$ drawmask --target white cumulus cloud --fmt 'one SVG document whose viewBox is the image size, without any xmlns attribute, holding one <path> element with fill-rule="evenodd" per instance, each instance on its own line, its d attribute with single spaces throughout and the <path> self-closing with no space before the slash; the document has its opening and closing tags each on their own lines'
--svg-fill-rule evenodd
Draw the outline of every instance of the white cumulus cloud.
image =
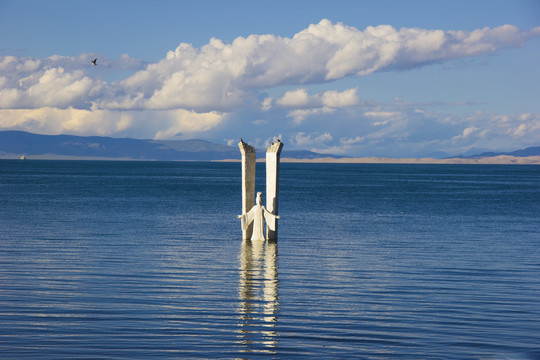
<svg viewBox="0 0 540 360">
<path fill-rule="evenodd" d="M 312 146 L 316 144 L 320 146 L 320 143 L 325 143 L 333 140 L 333 136 L 329 133 L 324 133 L 320 135 L 312 134 L 306 134 L 303 132 L 298 132 L 295 136 L 291 138 L 291 142 L 299 146 Z"/>
<path fill-rule="evenodd" d="M 79 70 L 71 72 L 66 71 L 61 67 L 48 69 L 21 79 L 18 83 L 17 87 L 5 87 L 0 90 L 0 106 L 3 108 L 28 108 L 51 107 L 84 107 L 88 102 L 88 98 L 94 95 L 102 86 L 101 82 L 92 79 Z"/>
<path fill-rule="evenodd" d="M 292 111 L 287 114 L 287 117 L 289 117 L 293 119 L 293 123 L 297 125 L 301 124 L 307 117 L 314 115 L 321 114 L 325 114 L 334 112 L 336 110 L 326 107 L 322 107 L 324 108 L 304 109 L 297 109 Z"/>
<path fill-rule="evenodd" d="M 288 91 L 281 97 L 275 100 L 276 107 L 291 108 L 295 108 L 286 115 L 292 119 L 295 124 L 299 124 L 304 121 L 307 117 L 314 115 L 332 113 L 337 109 L 360 105 L 361 102 L 357 95 L 357 88 L 349 89 L 341 92 L 335 91 L 329 91 L 318 93 L 310 96 L 305 88 L 301 88 Z M 269 102 L 267 97 L 264 102 Z"/>
<path fill-rule="evenodd" d="M 126 99 L 101 103 L 105 107 L 113 107 L 120 102 L 139 108 L 159 109 L 182 108 L 206 111 L 211 110 L 229 110 L 243 105 L 252 91 L 287 84 L 306 84 L 327 82 L 351 75 L 362 76 L 380 70 L 391 68 L 411 68 L 434 62 L 491 53 L 509 47 L 523 46 L 524 42 L 537 33 L 520 31 L 514 26 L 507 25 L 496 28 L 479 29 L 471 32 L 432 30 L 402 28 L 398 30 L 387 24 L 362 30 L 323 19 L 320 23 L 311 25 L 290 38 L 268 35 L 251 35 L 245 38 L 239 37 L 229 44 L 213 38 L 206 46 L 198 48 L 186 43 L 181 44 L 164 59 L 147 67 L 119 83 L 118 96 Z M 345 93 L 328 93 L 320 99 L 312 99 L 303 89 L 291 90 L 276 101 L 276 105 L 287 107 L 306 107 L 314 100 L 322 101 L 325 106 L 338 107 L 357 104 L 356 94 L 352 89 Z M 270 104 L 267 99 L 262 106 L 267 110 Z"/>
<path fill-rule="evenodd" d="M 356 88 L 352 89 L 349 89 L 342 92 L 334 91 L 327 91 L 321 94 L 321 101 L 323 105 L 328 107 L 335 108 L 341 108 L 359 105 L 360 104 L 360 100 L 357 95 L 357 89 Z"/>
<path fill-rule="evenodd" d="M 276 105 L 282 107 L 292 107 L 299 108 L 308 106 L 309 97 L 305 88 L 301 88 L 294 90 L 288 91 L 280 98 L 276 100 Z"/>
<path fill-rule="evenodd" d="M 308 95 L 306 88 L 300 88 L 293 90 L 287 91 L 282 97 L 275 100 L 275 105 L 279 107 L 302 108 L 318 108 L 322 107 L 335 108 L 340 108 L 360 105 L 360 100 L 357 94 L 357 88 L 350 89 L 340 92 L 332 90 L 311 95 Z"/>
<path fill-rule="evenodd" d="M 84 135 L 91 134 L 103 136 L 122 136 L 126 137 L 163 139 L 175 137 L 179 133 L 185 138 L 191 138 L 212 128 L 224 120 L 225 115 L 213 112 L 207 113 L 197 113 L 187 110 L 157 111 L 139 111 L 91 110 L 70 108 L 66 109 L 47 107 L 36 109 L 0 109 L 0 127 L 5 128 L 22 130 L 44 134 L 67 134 Z"/>
<path fill-rule="evenodd" d="M 531 37 L 540 36 L 540 28 L 523 31 L 512 25 L 466 31 L 431 30 L 414 28 L 397 29 L 387 24 L 361 29 L 324 19 L 288 38 L 270 34 L 239 37 L 229 44 L 215 38 L 199 48 L 185 42 L 167 53 L 166 57 L 154 63 L 146 64 L 125 54 L 116 59 L 90 53 L 73 56 L 56 55 L 45 58 L 0 56 L 0 128 L 16 127 L 27 130 L 55 132 L 67 131 L 80 134 L 139 134 L 143 137 L 167 138 L 179 134 L 200 133 L 215 129 L 237 111 L 251 112 L 276 110 L 293 119 L 294 132 L 309 116 L 329 114 L 365 105 L 358 97 L 356 88 L 341 91 L 329 90 L 309 95 L 308 85 L 327 83 L 350 76 L 364 76 L 377 71 L 420 67 L 431 63 L 494 53 L 503 49 L 523 46 Z M 363 110 L 358 112 L 374 119 L 378 131 L 368 135 L 374 137 L 405 137 L 412 132 L 402 117 L 392 118 L 394 110 Z M 534 116 L 525 120 L 511 119 L 520 124 L 506 127 L 500 121 L 490 132 L 503 127 L 507 136 L 526 138 L 537 131 Z M 122 72 L 130 69 L 130 75 L 118 81 L 107 82 L 102 79 L 103 71 Z M 298 87 L 275 98 L 266 94 L 279 86 Z M 462 125 L 461 130 L 473 126 L 480 129 L 466 137 L 473 138 L 487 133 L 477 123 Z M 349 139 L 368 137 L 364 134 L 348 134 Z M 98 65 L 94 68 L 89 61 L 98 57 Z M 246 124 L 260 118 L 257 113 Z M 259 125 L 269 125 L 259 121 L 254 121 Z M 273 119 L 272 113 L 264 118 Z"/>
</svg>

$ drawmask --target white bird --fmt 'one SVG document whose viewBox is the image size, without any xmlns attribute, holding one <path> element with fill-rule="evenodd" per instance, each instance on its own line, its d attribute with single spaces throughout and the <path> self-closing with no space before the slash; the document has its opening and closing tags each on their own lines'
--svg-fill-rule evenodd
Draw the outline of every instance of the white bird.
<svg viewBox="0 0 540 360">
<path fill-rule="evenodd" d="M 91 61 L 91 62 L 93 66 L 97 65 L 97 58 Z"/>
</svg>

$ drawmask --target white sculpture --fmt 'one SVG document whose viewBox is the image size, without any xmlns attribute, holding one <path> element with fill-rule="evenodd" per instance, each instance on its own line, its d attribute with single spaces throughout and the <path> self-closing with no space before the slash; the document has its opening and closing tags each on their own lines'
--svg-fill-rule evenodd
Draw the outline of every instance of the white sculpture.
<svg viewBox="0 0 540 360">
<path fill-rule="evenodd" d="M 254 147 L 251 146 L 240 139 L 239 147 L 242 155 L 242 213 L 247 213 L 252 208 L 255 201 L 255 179 L 256 155 Z M 246 227 L 242 227 L 242 238 L 246 240 L 251 238 L 253 230 L 253 226 L 249 225 Z"/>
<path fill-rule="evenodd" d="M 276 143 L 272 143 L 268 148 L 266 154 L 266 209 L 273 214 L 278 215 L 278 200 L 279 178 L 279 172 L 280 154 L 284 144 L 278 139 Z M 277 240 L 277 233 L 278 223 L 274 220 L 267 221 L 267 240 Z"/>
<path fill-rule="evenodd" d="M 247 229 L 249 225 L 253 222 L 253 230 L 251 240 L 266 240 L 264 232 L 264 224 L 265 220 L 269 229 L 274 230 L 275 219 L 279 219 L 280 217 L 271 213 L 262 205 L 262 201 L 261 192 L 257 193 L 256 205 L 253 206 L 249 212 L 236 216 L 241 219 L 242 228 L 243 230 Z"/>
</svg>

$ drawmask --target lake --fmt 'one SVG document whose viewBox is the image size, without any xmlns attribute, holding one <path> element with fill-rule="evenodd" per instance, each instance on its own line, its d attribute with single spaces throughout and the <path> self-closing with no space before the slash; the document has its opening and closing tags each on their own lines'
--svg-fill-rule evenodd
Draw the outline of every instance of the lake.
<svg viewBox="0 0 540 360">
<path fill-rule="evenodd" d="M 540 359 L 540 166 L 520 165 L 281 164 L 278 241 L 269 243 L 242 241 L 240 221 L 236 217 L 241 211 L 241 163 L 0 160 L 0 358 L 5 359 L 144 359 L 149 358 L 300 359 Z M 264 164 L 258 164 L 256 191 L 265 192 Z"/>
</svg>

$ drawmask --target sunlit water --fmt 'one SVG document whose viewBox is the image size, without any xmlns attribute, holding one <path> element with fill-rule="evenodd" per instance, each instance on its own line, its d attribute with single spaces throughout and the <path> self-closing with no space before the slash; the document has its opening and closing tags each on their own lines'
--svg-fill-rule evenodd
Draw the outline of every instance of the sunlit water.
<svg viewBox="0 0 540 360">
<path fill-rule="evenodd" d="M 540 359 L 540 166 L 403 165 L 281 165 L 279 238 L 278 243 L 242 242 L 239 215 L 241 207 L 240 164 L 148 162 L 0 161 L 0 359 L 52 359 L 235 358 L 414 359 Z M 264 164 L 259 164 L 257 191 L 264 191 Z"/>
</svg>

